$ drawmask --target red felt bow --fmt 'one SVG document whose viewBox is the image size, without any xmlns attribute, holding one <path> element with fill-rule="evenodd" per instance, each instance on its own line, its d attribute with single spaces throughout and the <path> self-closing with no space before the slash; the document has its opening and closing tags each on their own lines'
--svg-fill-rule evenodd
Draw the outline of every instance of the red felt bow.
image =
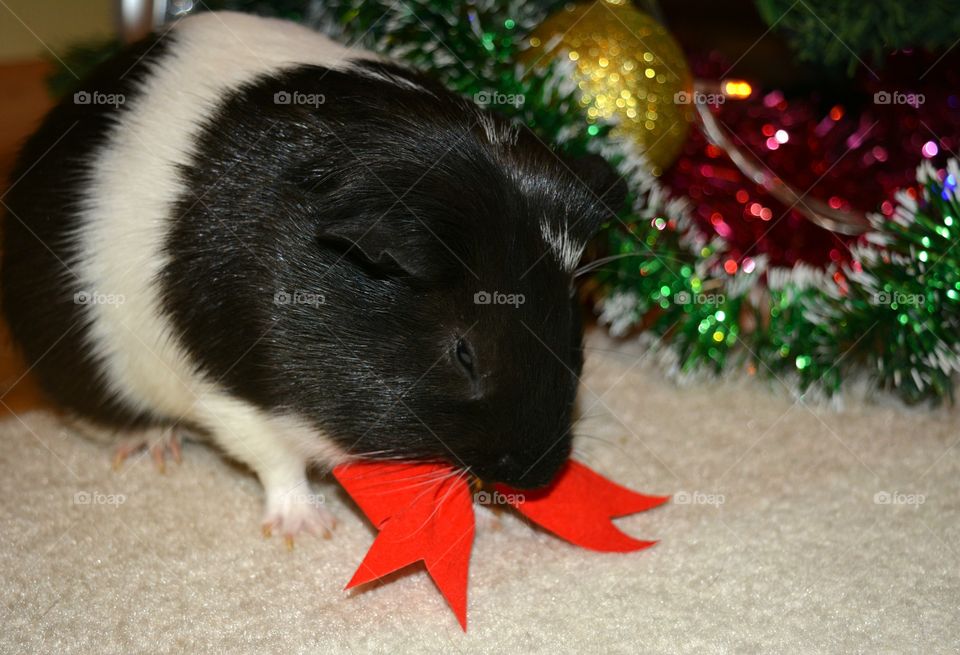
<svg viewBox="0 0 960 655">
<path fill-rule="evenodd" d="M 378 579 L 422 559 L 430 575 L 466 630 L 466 594 L 469 559 L 474 533 L 474 516 L 469 485 L 450 468 L 427 464 L 404 464 L 373 462 L 358 462 L 334 468 L 334 475 L 380 532 L 346 589 Z"/>
<path fill-rule="evenodd" d="M 653 546 L 656 542 L 637 540 L 620 531 L 609 519 L 645 511 L 665 503 L 670 497 L 643 495 L 616 484 L 582 464 L 571 459 L 559 473 L 551 485 L 539 490 L 521 492 L 499 483 L 493 487 L 502 493 L 518 511 L 537 524 L 569 542 L 588 549 L 605 552 L 629 552 Z"/>
<path fill-rule="evenodd" d="M 334 469 L 334 475 L 380 532 L 347 587 L 351 588 L 380 578 L 421 560 L 465 630 L 466 626 L 466 596 L 469 560 L 474 534 L 474 516 L 469 484 L 462 475 L 446 465 L 363 461 L 342 465 Z M 548 487 L 534 491 L 519 490 L 500 484 L 494 486 L 516 509 L 532 521 L 571 543 L 593 550 L 609 552 L 627 552 L 647 548 L 657 542 L 633 539 L 615 527 L 610 519 L 647 510 L 665 503 L 670 497 L 643 495 L 613 483 L 580 463 L 570 460 Z"/>
</svg>

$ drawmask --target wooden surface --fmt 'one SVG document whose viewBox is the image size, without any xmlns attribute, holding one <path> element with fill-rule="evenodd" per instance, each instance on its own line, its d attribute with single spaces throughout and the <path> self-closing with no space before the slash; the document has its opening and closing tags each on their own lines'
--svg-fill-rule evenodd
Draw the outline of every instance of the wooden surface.
<svg viewBox="0 0 960 655">
<path fill-rule="evenodd" d="M 45 80 L 50 68 L 45 62 L 27 62 L 18 64 L 0 65 L 0 199 L 16 181 L 11 178 L 11 171 L 20 147 L 52 105 L 52 101 L 47 92 Z M 37 385 L 11 339 L 5 324 L 0 320 L 0 416 L 11 412 L 19 413 L 43 404 Z M 5 211 L 0 204 L 0 212 Z"/>
</svg>

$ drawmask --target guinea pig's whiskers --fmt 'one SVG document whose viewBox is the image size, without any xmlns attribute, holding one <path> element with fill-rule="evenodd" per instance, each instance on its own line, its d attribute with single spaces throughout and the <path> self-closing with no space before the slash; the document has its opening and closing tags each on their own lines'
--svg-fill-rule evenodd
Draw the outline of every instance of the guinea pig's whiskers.
<svg viewBox="0 0 960 655">
<path fill-rule="evenodd" d="M 594 435 L 581 433 L 577 435 L 579 439 L 580 438 L 588 439 L 592 439 L 606 445 L 617 449 L 621 452 L 625 452 L 620 445 L 615 443 L 608 439 Z"/>
<path fill-rule="evenodd" d="M 590 421 L 595 421 L 602 420 L 606 418 L 606 414 L 593 410 L 592 409 L 591 413 L 578 416 L 573 423 L 575 427 Z"/>
<path fill-rule="evenodd" d="M 576 448 L 573 449 L 573 454 L 577 460 L 584 462 L 593 468 L 596 468 L 596 464 L 591 454 Z"/>
<path fill-rule="evenodd" d="M 581 434 L 577 436 L 598 441 L 616 451 L 622 457 L 627 459 L 633 464 L 640 466 L 641 462 L 633 455 L 619 444 L 607 439 L 595 435 Z M 575 445 L 574 449 L 578 456 L 590 457 L 594 454 L 590 451 L 586 451 L 582 448 L 577 448 Z"/>
<path fill-rule="evenodd" d="M 453 483 L 449 487 L 443 497 L 436 504 L 430 515 L 426 517 L 421 526 L 410 535 L 411 538 L 424 529 L 439 511 L 442 506 L 457 487 L 457 482 L 467 477 L 470 473 L 469 466 L 459 471 L 455 471 L 452 475 L 448 475 L 447 478 L 454 477 Z"/>
<path fill-rule="evenodd" d="M 385 487 L 381 495 L 387 495 L 417 489 L 421 487 L 426 487 L 425 492 L 431 487 L 440 484 L 449 479 L 462 476 L 466 471 L 451 470 L 447 471 L 432 471 L 425 473 L 417 474 L 413 474 L 399 480 L 400 483 L 410 482 L 404 486 L 396 486 L 397 480 L 375 480 L 369 487 L 375 490 L 377 486 Z M 375 472 L 366 477 L 376 477 Z"/>
<path fill-rule="evenodd" d="M 392 449 L 385 449 L 381 450 L 375 450 L 358 453 L 354 456 L 365 459 L 386 460 L 399 460 L 408 459 L 410 458 Z"/>
<path fill-rule="evenodd" d="M 406 491 L 416 489 L 423 487 L 430 487 L 441 484 L 447 480 L 455 476 L 456 472 L 451 472 L 414 482 L 403 487 L 396 487 L 392 486 L 383 493 L 393 493 L 399 491 Z"/>
<path fill-rule="evenodd" d="M 586 353 L 600 353 L 606 355 L 616 356 L 621 358 L 638 359 L 639 357 L 623 351 L 615 349 L 598 347 L 589 345 L 584 345 L 582 349 Z"/>
<path fill-rule="evenodd" d="M 399 479 L 400 482 L 409 481 L 423 481 L 427 483 L 441 479 L 454 473 L 453 471 L 448 472 L 430 471 L 425 473 L 413 474 Z M 370 478 L 396 489 L 394 485 L 397 480 L 384 481 L 380 478 L 380 474 L 376 472 L 372 472 L 368 475 L 358 477 L 358 479 Z M 411 468 L 415 465 L 411 464 Z"/>
<path fill-rule="evenodd" d="M 608 263 L 629 257 L 648 256 L 648 253 L 624 253 L 622 254 L 614 255 L 601 258 L 588 263 L 581 267 L 575 270 L 573 276 L 576 278 L 591 272 L 600 267 Z"/>
</svg>

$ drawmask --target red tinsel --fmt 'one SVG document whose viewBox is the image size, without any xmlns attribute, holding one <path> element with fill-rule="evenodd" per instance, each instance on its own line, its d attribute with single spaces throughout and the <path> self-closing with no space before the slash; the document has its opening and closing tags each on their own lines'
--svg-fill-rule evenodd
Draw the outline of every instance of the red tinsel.
<svg viewBox="0 0 960 655">
<path fill-rule="evenodd" d="M 835 207 L 892 213 L 893 191 L 915 184 L 915 167 L 925 158 L 941 163 L 960 143 L 960 76 L 951 66 L 937 65 L 927 77 L 921 75 L 934 61 L 903 52 L 891 58 L 877 80 L 867 71 L 860 81 L 851 82 L 843 101 L 832 101 L 837 92 L 786 97 L 783 92 L 756 89 L 749 100 L 729 100 L 715 109 L 716 115 L 735 136 L 737 146 L 751 151 L 769 168 L 801 193 L 807 192 Z M 856 238 L 835 234 L 811 223 L 803 214 L 776 201 L 767 191 L 744 176 L 721 149 L 709 144 L 701 132 L 694 129 L 677 162 L 663 176 L 664 183 L 678 196 L 686 196 L 693 202 L 695 219 L 705 232 L 723 237 L 729 245 L 728 258 L 739 265 L 764 253 L 772 265 L 792 267 L 802 261 L 816 266 L 850 259 L 848 247 Z M 699 77 L 719 77 L 725 69 L 713 59 L 694 65 Z"/>
</svg>

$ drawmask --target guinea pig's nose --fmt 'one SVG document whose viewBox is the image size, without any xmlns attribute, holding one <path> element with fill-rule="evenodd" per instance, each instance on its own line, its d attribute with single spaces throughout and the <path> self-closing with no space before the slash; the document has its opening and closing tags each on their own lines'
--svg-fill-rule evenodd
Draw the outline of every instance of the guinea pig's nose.
<svg viewBox="0 0 960 655">
<path fill-rule="evenodd" d="M 504 453 L 488 461 L 488 464 L 479 468 L 480 477 L 489 477 L 491 480 L 511 485 L 514 485 L 524 472 L 517 458 L 512 453 Z"/>
<path fill-rule="evenodd" d="M 524 461 L 511 453 L 506 453 L 497 458 L 495 466 L 495 476 L 497 480 L 514 487 L 528 489 L 540 487 L 549 483 L 556 471 L 556 467 L 542 458 L 534 462 Z"/>
</svg>

